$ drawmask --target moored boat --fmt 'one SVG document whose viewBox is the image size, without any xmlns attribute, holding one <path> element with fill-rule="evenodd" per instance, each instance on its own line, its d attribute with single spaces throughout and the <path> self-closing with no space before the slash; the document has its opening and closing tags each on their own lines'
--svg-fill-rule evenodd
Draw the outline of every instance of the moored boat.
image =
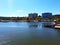
<svg viewBox="0 0 60 45">
<path fill-rule="evenodd" d="M 53 27 L 59 29 L 60 29 L 60 24 L 57 24 Z"/>
</svg>

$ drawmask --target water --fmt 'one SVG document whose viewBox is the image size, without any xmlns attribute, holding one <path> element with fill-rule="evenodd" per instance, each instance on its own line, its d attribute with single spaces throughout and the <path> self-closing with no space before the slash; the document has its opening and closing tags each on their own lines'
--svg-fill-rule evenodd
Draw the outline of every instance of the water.
<svg viewBox="0 0 60 45">
<path fill-rule="evenodd" d="M 34 22 L 36 23 L 32 22 L 0 22 L 0 45 L 60 45 L 60 30 L 59 29 L 49 28 L 43 27 L 43 22 Z"/>
</svg>

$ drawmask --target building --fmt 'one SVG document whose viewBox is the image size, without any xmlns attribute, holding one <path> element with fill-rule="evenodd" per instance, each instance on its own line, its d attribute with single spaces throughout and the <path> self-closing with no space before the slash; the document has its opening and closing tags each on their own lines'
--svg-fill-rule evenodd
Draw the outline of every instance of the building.
<svg viewBox="0 0 60 45">
<path fill-rule="evenodd" d="M 29 20 L 29 21 L 33 21 L 38 17 L 38 13 L 30 13 L 28 14 Z"/>
<path fill-rule="evenodd" d="M 52 13 L 42 13 L 42 17 L 45 19 L 51 18 L 52 17 Z"/>
<path fill-rule="evenodd" d="M 38 17 L 38 13 L 32 13 L 28 14 L 28 18 L 29 17 L 35 18 L 34 19 Z"/>
<path fill-rule="evenodd" d="M 52 13 L 46 12 L 48 13 L 42 13 L 42 19 L 45 21 L 51 21 L 52 19 Z"/>
</svg>

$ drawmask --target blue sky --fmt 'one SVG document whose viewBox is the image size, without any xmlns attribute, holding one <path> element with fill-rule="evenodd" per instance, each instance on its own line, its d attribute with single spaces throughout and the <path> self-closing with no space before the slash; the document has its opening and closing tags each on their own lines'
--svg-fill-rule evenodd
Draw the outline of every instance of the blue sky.
<svg viewBox="0 0 60 45">
<path fill-rule="evenodd" d="M 52 12 L 54 14 L 60 14 L 60 0 L 0 0 L 0 16 L 21 16 L 19 17 L 25 16 L 23 17 L 28 16 L 28 13 L 35 13 L 35 12 L 39 14 L 40 15 L 45 12 Z"/>
</svg>

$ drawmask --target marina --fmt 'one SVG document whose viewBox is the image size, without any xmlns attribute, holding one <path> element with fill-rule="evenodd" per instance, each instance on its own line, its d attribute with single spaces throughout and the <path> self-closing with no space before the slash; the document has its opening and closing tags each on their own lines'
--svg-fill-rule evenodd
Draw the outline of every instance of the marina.
<svg viewBox="0 0 60 45">
<path fill-rule="evenodd" d="M 3 23 L 5 22 L 0 22 L 0 45 L 56 45 L 56 44 L 60 45 L 60 29 L 50 28 L 43 27 L 43 23 L 45 22 L 11 22 Z"/>
</svg>

